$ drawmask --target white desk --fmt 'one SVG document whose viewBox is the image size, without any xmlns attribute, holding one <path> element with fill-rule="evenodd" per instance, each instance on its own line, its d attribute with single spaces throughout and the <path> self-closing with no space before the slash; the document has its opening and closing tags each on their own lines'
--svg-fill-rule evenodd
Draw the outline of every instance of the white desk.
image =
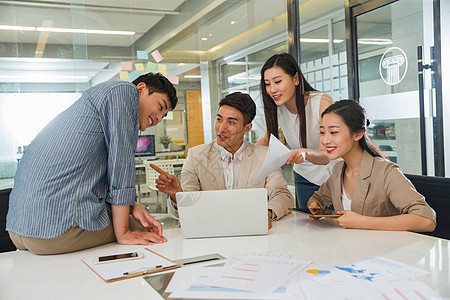
<svg viewBox="0 0 450 300">
<path fill-rule="evenodd" d="M 445 297 L 450 297 L 450 270 L 449 266 L 450 250 L 450 241 L 408 232 L 397 232 L 350 230 L 342 229 L 331 221 L 313 221 L 302 215 L 294 214 L 274 223 L 268 236 L 203 239 L 186 240 L 181 237 L 179 228 L 166 230 L 164 234 L 168 240 L 167 244 L 150 246 L 151 249 L 171 259 L 177 259 L 215 253 L 228 257 L 235 252 L 296 252 L 299 259 L 311 260 L 318 264 L 375 256 L 381 256 L 430 271 L 432 273 L 413 279 L 422 281 Z M 105 283 L 81 262 L 81 258 L 129 250 L 139 249 L 143 246 L 126 246 L 114 244 L 109 244 L 75 253 L 52 256 L 37 256 L 25 251 L 8 252 L 0 254 L 0 299 L 120 299 L 162 299 L 157 292 L 141 278 L 134 278 L 112 283 Z"/>
</svg>

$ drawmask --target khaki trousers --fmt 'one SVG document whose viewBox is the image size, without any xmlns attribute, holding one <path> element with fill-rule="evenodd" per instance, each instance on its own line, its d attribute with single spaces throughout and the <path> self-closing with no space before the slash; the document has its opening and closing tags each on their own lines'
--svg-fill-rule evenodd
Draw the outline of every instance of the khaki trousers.
<svg viewBox="0 0 450 300">
<path fill-rule="evenodd" d="M 72 227 L 60 236 L 52 239 L 40 239 L 38 238 L 21 236 L 9 231 L 10 237 L 17 249 L 22 250 L 28 250 L 36 254 L 42 255 L 55 254 L 59 254 L 77 251 L 109 243 L 116 241 L 112 224 L 111 215 L 110 216 L 110 224 L 105 228 L 98 231 L 86 231 L 78 227 Z M 131 230 L 137 230 L 148 231 L 137 222 L 130 215 L 130 221 L 129 225 Z"/>
</svg>

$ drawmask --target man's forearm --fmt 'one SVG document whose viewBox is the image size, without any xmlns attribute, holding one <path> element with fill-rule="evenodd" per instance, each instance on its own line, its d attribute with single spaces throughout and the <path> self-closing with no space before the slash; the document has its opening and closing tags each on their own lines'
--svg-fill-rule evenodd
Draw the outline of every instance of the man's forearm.
<svg viewBox="0 0 450 300">
<path fill-rule="evenodd" d="M 113 227 L 115 235 L 117 239 L 126 233 L 129 229 L 129 222 L 130 206 L 116 205 L 111 205 L 112 217 Z"/>
</svg>

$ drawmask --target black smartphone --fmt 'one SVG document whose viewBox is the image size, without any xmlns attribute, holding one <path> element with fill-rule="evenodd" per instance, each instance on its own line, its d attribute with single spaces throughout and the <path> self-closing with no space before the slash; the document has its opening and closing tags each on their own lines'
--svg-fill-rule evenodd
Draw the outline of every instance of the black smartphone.
<svg viewBox="0 0 450 300">
<path fill-rule="evenodd" d="M 342 215 L 337 214 L 336 211 L 330 209 L 322 208 L 318 210 L 316 214 L 312 214 L 310 210 L 307 208 L 290 208 L 289 210 L 296 212 L 300 212 L 301 213 L 306 214 L 312 217 L 338 217 Z"/>
</svg>

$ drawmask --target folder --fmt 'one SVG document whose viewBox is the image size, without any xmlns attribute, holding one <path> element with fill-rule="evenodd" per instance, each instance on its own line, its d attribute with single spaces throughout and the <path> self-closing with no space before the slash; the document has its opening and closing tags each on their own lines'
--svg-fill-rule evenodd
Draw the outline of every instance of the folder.
<svg viewBox="0 0 450 300">
<path fill-rule="evenodd" d="M 101 264 L 94 264 L 94 258 L 88 258 L 82 259 L 82 262 L 107 283 L 140 276 L 147 275 L 173 269 L 179 268 L 181 265 L 146 248 L 144 249 L 148 251 L 143 251 L 144 255 L 142 259 L 113 262 Z"/>
</svg>

